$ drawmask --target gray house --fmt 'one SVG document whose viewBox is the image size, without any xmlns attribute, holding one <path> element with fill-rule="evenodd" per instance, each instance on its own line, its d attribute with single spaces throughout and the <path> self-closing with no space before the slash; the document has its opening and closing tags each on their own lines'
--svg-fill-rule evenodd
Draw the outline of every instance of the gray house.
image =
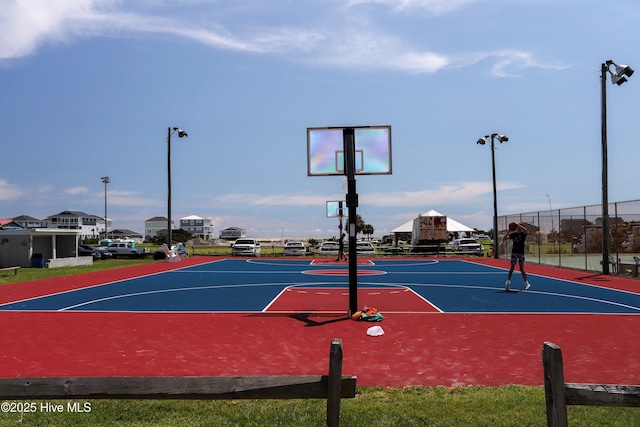
<svg viewBox="0 0 640 427">
<path fill-rule="evenodd" d="M 246 230 L 243 229 L 238 227 L 229 227 L 220 231 L 219 237 L 222 239 L 229 240 L 234 240 L 239 238 L 246 237 Z"/>
</svg>

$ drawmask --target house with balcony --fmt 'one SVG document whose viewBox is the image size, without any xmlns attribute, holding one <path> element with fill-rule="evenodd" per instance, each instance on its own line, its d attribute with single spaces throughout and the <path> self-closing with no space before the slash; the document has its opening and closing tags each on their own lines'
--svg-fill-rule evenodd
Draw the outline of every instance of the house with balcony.
<svg viewBox="0 0 640 427">
<path fill-rule="evenodd" d="M 206 241 L 212 239 L 214 230 L 213 227 L 213 219 L 208 219 L 200 217 L 196 215 L 191 215 L 186 217 L 180 218 L 180 226 L 179 228 L 201 238 Z"/>
<path fill-rule="evenodd" d="M 79 211 L 66 210 L 57 214 L 46 217 L 46 224 L 47 228 L 77 230 L 81 239 L 88 238 L 96 238 L 105 233 L 105 227 L 108 232 L 111 225 L 111 221 L 107 219 L 106 224 L 104 218 Z"/>
<path fill-rule="evenodd" d="M 21 226 L 21 227 L 29 229 L 36 228 L 42 228 L 46 227 L 46 222 L 30 216 L 26 215 L 19 215 L 21 216 L 13 217 L 13 221 Z"/>
<path fill-rule="evenodd" d="M 227 240 L 235 240 L 239 238 L 246 237 L 246 230 L 236 227 L 229 227 L 220 231 L 219 237 L 222 239 Z"/>
</svg>

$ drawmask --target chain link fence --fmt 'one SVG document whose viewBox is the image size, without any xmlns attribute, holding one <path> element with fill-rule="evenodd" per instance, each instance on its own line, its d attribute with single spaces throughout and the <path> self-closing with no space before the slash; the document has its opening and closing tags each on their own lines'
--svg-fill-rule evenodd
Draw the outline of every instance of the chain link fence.
<svg viewBox="0 0 640 427">
<path fill-rule="evenodd" d="M 526 243 L 526 252 L 527 262 L 598 272 L 602 272 L 603 253 L 602 248 L 602 205 L 592 205 L 579 207 L 513 214 L 498 217 L 499 253 L 500 258 L 507 258 L 510 254 L 509 242 L 499 243 L 511 221 L 519 222 L 526 226 L 529 232 Z M 638 277 L 638 264 L 640 260 L 640 200 L 634 200 L 609 204 L 610 250 L 610 273 Z"/>
</svg>

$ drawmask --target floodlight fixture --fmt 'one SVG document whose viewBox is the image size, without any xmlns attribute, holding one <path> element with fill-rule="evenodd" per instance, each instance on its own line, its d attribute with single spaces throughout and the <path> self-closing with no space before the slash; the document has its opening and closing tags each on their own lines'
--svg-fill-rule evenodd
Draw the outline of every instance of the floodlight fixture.
<svg viewBox="0 0 640 427">
<path fill-rule="evenodd" d="M 627 81 L 627 77 L 631 77 L 635 71 L 629 66 L 624 64 L 617 64 L 611 60 L 607 60 L 603 65 L 603 74 L 607 72 L 611 73 L 611 80 L 612 84 L 621 85 Z M 610 66 L 615 65 L 615 71 L 611 71 Z"/>
<path fill-rule="evenodd" d="M 189 137 L 188 136 L 187 132 L 183 130 L 176 127 L 173 128 L 175 134 L 176 131 L 177 133 L 179 138 L 185 137 Z"/>
<path fill-rule="evenodd" d="M 622 64 L 616 64 L 616 74 L 623 76 L 631 77 L 633 75 L 634 71 L 630 66 Z"/>
<path fill-rule="evenodd" d="M 505 135 L 499 134 L 493 134 L 492 137 L 497 137 L 497 140 L 501 143 L 506 142 L 510 139 Z"/>
<path fill-rule="evenodd" d="M 621 84 L 626 82 L 627 80 L 628 79 L 624 76 L 620 76 L 615 73 L 611 73 L 611 78 L 612 84 L 621 85 Z"/>
</svg>

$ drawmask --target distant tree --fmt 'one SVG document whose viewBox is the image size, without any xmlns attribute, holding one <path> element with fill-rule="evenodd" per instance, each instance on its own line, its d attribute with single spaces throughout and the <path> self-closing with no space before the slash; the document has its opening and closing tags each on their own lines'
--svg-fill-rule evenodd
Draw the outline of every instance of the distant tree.
<svg viewBox="0 0 640 427">
<path fill-rule="evenodd" d="M 364 220 L 363 219 L 360 214 L 356 214 L 356 234 L 364 232 L 363 231 L 363 229 L 365 225 L 366 225 Z"/>
<path fill-rule="evenodd" d="M 184 243 L 193 238 L 193 234 L 182 229 L 176 229 L 172 231 L 172 240 L 174 244 L 180 242 Z M 162 233 L 158 233 L 158 237 L 156 239 L 156 243 L 160 244 L 167 243 L 167 233 L 166 232 Z"/>
<path fill-rule="evenodd" d="M 370 238 L 374 233 L 374 227 L 370 224 L 366 224 L 363 226 L 362 233 L 366 235 Z"/>
</svg>

